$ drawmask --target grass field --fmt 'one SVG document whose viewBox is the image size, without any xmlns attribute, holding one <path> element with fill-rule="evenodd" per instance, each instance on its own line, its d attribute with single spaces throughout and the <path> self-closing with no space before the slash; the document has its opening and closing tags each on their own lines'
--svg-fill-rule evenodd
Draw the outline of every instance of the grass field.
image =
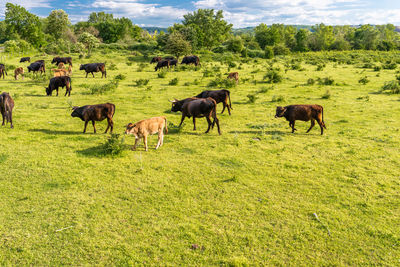
<svg viewBox="0 0 400 267">
<path fill-rule="evenodd" d="M 126 54 L 114 52 L 106 55 L 96 54 L 90 59 L 73 58 L 74 66 L 71 97 L 64 97 L 64 89 L 59 96 L 44 96 L 49 79 L 14 81 L 10 70 L 6 79 L 0 81 L 0 91 L 8 91 L 15 100 L 14 129 L 0 127 L 0 265 L 7 265 L 234 265 L 400 265 L 400 150 L 400 96 L 379 93 L 384 82 L 396 79 L 397 70 L 378 70 L 360 68 L 363 62 L 349 53 L 309 54 L 276 59 L 273 67 L 279 67 L 284 81 L 274 85 L 263 82 L 270 61 L 259 59 L 238 64 L 229 71 L 238 71 L 241 79 L 236 87 L 230 88 L 233 108 L 232 117 L 225 113 L 219 116 L 222 134 L 218 135 L 216 128 L 206 135 L 206 119 L 198 119 L 197 131 L 193 131 L 192 121 L 188 118 L 181 130 L 173 126 L 180 122 L 180 114 L 171 113 L 168 99 L 189 97 L 210 88 L 206 85 L 217 77 L 203 77 L 203 71 L 208 68 L 214 76 L 220 67 L 223 79 L 229 67 L 224 63 L 203 60 L 202 68 L 168 72 L 165 78 L 159 78 L 152 64 L 141 65 L 139 56 L 131 63 L 127 61 Z M 167 116 L 171 132 L 165 136 L 164 145 L 156 152 L 157 135 L 149 137 L 149 152 L 144 152 L 143 142 L 137 151 L 126 150 L 119 156 L 104 155 L 103 146 L 109 136 L 101 133 L 106 129 L 106 121 L 97 123 L 98 134 L 94 134 L 90 123 L 86 134 L 82 134 L 83 122 L 70 116 L 70 106 L 111 102 L 115 104 L 114 133 L 123 133 L 127 123 L 155 116 Z M 321 104 L 324 108 L 325 134 L 321 136 L 318 125 L 306 135 L 310 122 L 296 122 L 297 133 L 291 134 L 287 121 L 274 118 L 276 107 L 290 104 Z M 103 62 L 105 57 L 109 68 L 111 61 L 116 66 L 107 70 L 108 78 L 86 78 L 78 63 Z M 104 94 L 90 94 L 90 86 L 108 84 L 118 73 L 126 76 L 115 91 Z M 309 79 L 332 77 L 333 85 L 306 84 Z M 301 69 L 283 71 L 297 58 L 302 58 Z M 389 61 L 395 54 L 373 53 L 374 57 Z M 5 64 L 27 67 L 16 58 L 11 58 Z M 329 57 L 345 57 L 353 62 L 340 64 Z M 319 69 L 311 60 L 321 60 L 327 65 Z M 135 86 L 138 79 L 149 79 L 147 85 Z M 366 75 L 370 82 L 364 85 L 357 82 Z M 125 143 L 132 146 L 135 138 L 126 136 Z M 169 85 L 170 80 L 177 77 L 178 85 Z M 51 56 L 46 56 L 48 73 Z"/>
</svg>

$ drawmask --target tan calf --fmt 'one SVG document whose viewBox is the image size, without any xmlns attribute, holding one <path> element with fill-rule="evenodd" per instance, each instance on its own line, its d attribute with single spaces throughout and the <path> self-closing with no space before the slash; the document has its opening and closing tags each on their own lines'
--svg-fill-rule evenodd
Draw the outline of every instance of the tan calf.
<svg viewBox="0 0 400 267">
<path fill-rule="evenodd" d="M 227 78 L 229 79 L 233 79 L 237 82 L 235 83 L 238 83 L 239 77 L 238 72 L 231 72 L 233 73 L 229 73 Z"/>
<path fill-rule="evenodd" d="M 166 117 L 162 116 L 158 117 L 154 117 L 149 119 L 142 120 L 134 124 L 130 123 L 126 126 L 125 134 L 133 134 L 135 137 L 135 143 L 132 149 L 136 151 L 136 147 L 140 140 L 140 138 L 143 138 L 144 145 L 146 151 L 148 151 L 147 140 L 148 135 L 152 135 L 153 134 L 158 133 L 158 142 L 155 149 L 157 149 L 163 144 L 163 140 L 164 134 L 163 132 L 165 127 L 165 134 L 169 133 L 168 132 L 167 123 Z"/>
<path fill-rule="evenodd" d="M 18 77 L 16 76 L 21 75 L 22 77 L 23 80 L 24 78 L 23 73 L 24 75 L 24 69 L 21 67 L 19 67 L 15 69 L 14 74 L 15 79 L 16 81 Z"/>
<path fill-rule="evenodd" d="M 58 65 L 58 69 L 65 69 L 65 66 L 63 62 L 60 62 Z"/>
<path fill-rule="evenodd" d="M 64 69 L 53 69 L 54 73 L 54 77 L 67 76 L 68 76 L 68 70 Z"/>
</svg>

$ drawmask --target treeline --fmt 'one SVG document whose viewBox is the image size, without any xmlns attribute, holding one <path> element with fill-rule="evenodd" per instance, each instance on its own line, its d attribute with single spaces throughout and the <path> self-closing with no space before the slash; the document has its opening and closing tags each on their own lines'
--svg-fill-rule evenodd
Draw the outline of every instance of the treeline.
<svg viewBox="0 0 400 267">
<path fill-rule="evenodd" d="M 381 25 L 363 25 L 359 27 L 345 26 L 329 26 L 321 24 L 313 26 L 309 29 L 279 24 L 267 25 L 261 24 L 250 31 L 232 31 L 232 25 L 223 19 L 223 12 L 210 9 L 201 9 L 185 15 L 181 23 L 177 23 L 168 28 L 167 32 L 155 32 L 151 34 L 134 24 L 127 18 L 116 18 L 111 14 L 100 12 L 92 12 L 87 21 L 72 25 L 66 12 L 62 10 L 54 10 L 45 18 L 41 18 L 29 12 L 21 6 L 7 3 L 4 21 L 0 21 L 0 41 L 8 52 L 25 52 L 31 49 L 42 51 L 51 54 L 69 53 L 73 52 L 88 56 L 94 48 L 99 47 L 103 49 L 126 49 L 135 50 L 145 54 L 163 52 L 172 54 L 178 57 L 198 51 L 221 53 L 229 52 L 239 53 L 244 57 L 264 57 L 269 58 L 294 52 L 338 50 L 376 50 L 387 51 L 400 49 L 400 34 L 395 31 L 395 26 L 391 24 Z"/>
</svg>

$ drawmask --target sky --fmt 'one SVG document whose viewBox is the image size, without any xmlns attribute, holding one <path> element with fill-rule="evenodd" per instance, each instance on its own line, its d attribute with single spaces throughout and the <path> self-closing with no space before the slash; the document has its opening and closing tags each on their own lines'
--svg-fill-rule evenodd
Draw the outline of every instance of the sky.
<svg viewBox="0 0 400 267">
<path fill-rule="evenodd" d="M 72 23 L 86 21 L 90 13 L 102 11 L 109 13 L 113 13 L 115 17 L 126 17 L 131 19 L 133 23 L 142 26 L 152 26 L 167 27 L 180 22 L 185 14 L 200 8 L 211 8 L 224 11 L 224 18 L 236 28 L 255 26 L 261 23 L 269 24 L 276 23 L 281 23 L 295 25 L 313 25 L 321 22 L 330 25 L 384 24 L 389 23 L 400 25 L 400 0 L 290 0 L 195 0 L 191 1 L 167 0 L 76 0 L 0 0 L 0 20 L 4 19 L 5 3 L 9 2 L 23 6 L 31 12 L 41 17 L 46 17 L 54 9 L 62 9 L 67 12 Z"/>
</svg>

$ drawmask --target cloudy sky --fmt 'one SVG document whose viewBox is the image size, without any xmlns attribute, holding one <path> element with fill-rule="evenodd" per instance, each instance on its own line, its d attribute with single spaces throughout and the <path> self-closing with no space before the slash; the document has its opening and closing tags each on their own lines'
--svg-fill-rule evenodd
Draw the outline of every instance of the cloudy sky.
<svg viewBox="0 0 400 267">
<path fill-rule="evenodd" d="M 158 26 L 165 27 L 181 21 L 183 15 L 199 8 L 211 8 L 224 10 L 224 16 L 235 28 L 251 26 L 256 26 L 262 22 L 268 24 L 276 23 L 313 25 L 321 22 L 332 25 L 354 24 L 379 24 L 392 23 L 400 26 L 400 0 L 279 0 L 200 0 L 196 1 L 168 0 L 73 0 L 66 1 L 62 0 L 0 0 L 0 19 L 4 19 L 5 3 L 10 2 L 21 5 L 37 15 L 44 17 L 48 15 L 52 9 L 63 9 L 69 14 L 70 20 L 74 23 L 80 21 L 87 20 L 88 14 L 94 11 L 103 11 L 112 13 L 117 17 L 127 17 L 140 26 Z"/>
</svg>

